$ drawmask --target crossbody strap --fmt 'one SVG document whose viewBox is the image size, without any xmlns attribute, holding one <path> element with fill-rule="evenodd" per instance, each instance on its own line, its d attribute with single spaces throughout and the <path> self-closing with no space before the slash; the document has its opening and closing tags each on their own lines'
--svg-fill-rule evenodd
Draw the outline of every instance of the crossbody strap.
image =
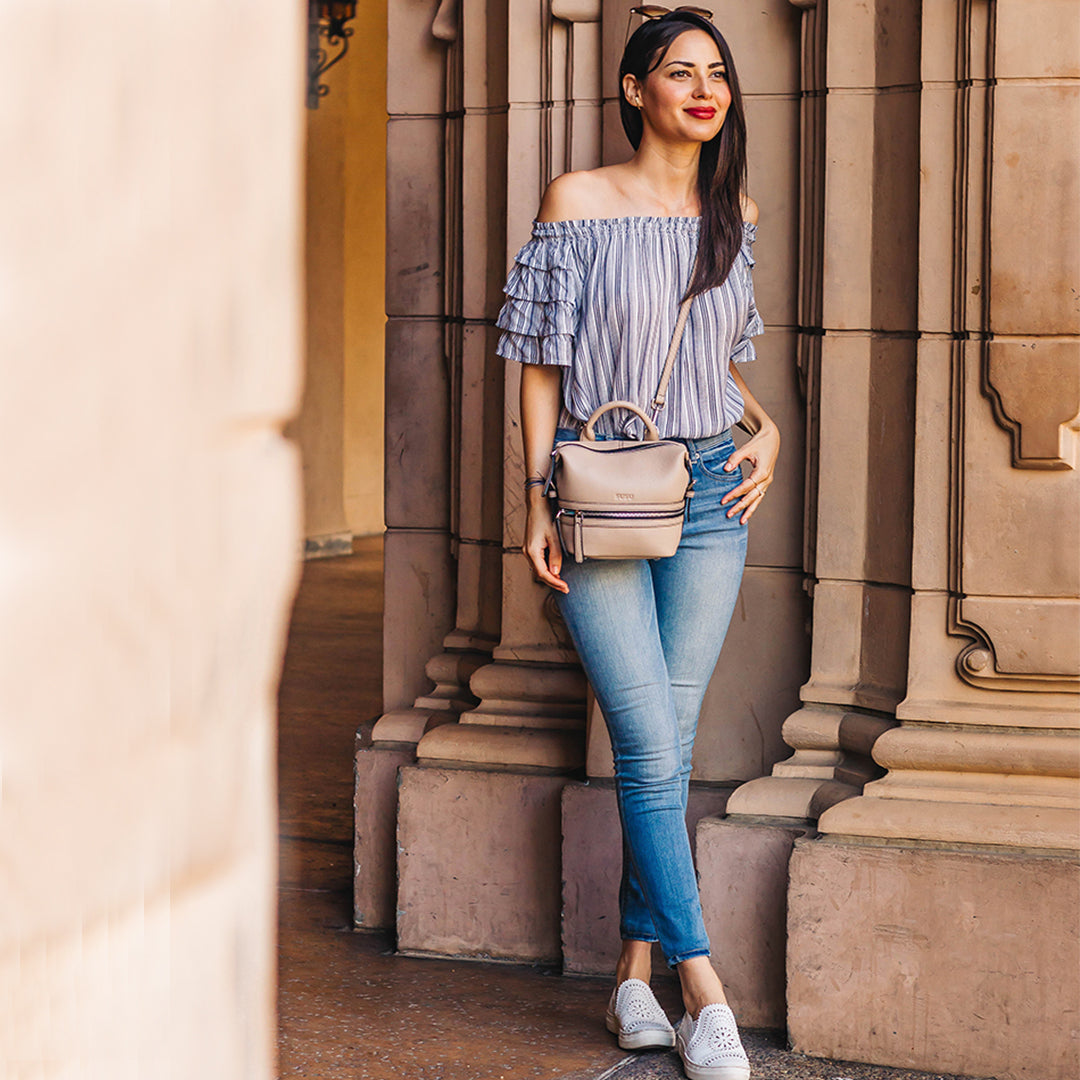
<svg viewBox="0 0 1080 1080">
<path fill-rule="evenodd" d="M 667 394 L 667 384 L 671 381 L 672 369 L 675 365 L 675 356 L 678 351 L 679 343 L 683 338 L 683 332 L 686 328 L 686 321 L 690 313 L 690 306 L 693 301 L 693 297 L 689 296 L 679 305 L 678 316 L 672 336 L 672 343 L 667 349 L 667 358 L 664 362 L 664 368 L 660 375 L 660 385 L 652 398 L 652 420 L 656 421 L 657 415 L 663 407 Z M 690 281 L 693 281 L 693 271 L 698 268 L 698 259 L 694 258 L 693 267 L 690 271 Z"/>
</svg>

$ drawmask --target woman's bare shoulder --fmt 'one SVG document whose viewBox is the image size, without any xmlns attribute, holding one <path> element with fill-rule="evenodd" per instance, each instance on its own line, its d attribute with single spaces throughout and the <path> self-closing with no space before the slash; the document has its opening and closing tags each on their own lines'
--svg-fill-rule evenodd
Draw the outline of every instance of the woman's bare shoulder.
<svg viewBox="0 0 1080 1080">
<path fill-rule="evenodd" d="M 755 225 L 758 223 L 758 207 L 755 201 L 747 195 L 743 193 L 742 198 L 742 212 L 744 221 L 748 222 Z"/>
<path fill-rule="evenodd" d="M 616 191 L 612 175 L 613 165 L 594 169 L 567 172 L 554 179 L 547 187 L 537 215 L 537 221 L 549 222 L 586 219 L 609 216 L 613 196 Z"/>
</svg>

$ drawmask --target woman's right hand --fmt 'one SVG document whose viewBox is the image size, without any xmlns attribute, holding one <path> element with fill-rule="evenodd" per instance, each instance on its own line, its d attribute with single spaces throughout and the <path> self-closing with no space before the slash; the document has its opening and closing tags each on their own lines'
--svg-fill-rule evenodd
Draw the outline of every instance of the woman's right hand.
<svg viewBox="0 0 1080 1080">
<path fill-rule="evenodd" d="M 522 549 L 532 567 L 537 580 L 565 594 L 569 592 L 568 584 L 561 579 L 562 550 L 551 508 L 551 501 L 541 494 L 541 489 L 535 487 L 529 490 L 524 542 Z"/>
<path fill-rule="evenodd" d="M 552 447 L 556 433 L 561 401 L 562 368 L 556 365 L 524 364 L 521 373 L 520 396 L 521 431 L 526 476 L 530 478 L 526 490 L 527 516 L 522 548 L 538 581 L 562 593 L 569 592 L 567 584 L 561 580 L 562 551 L 549 499 L 544 495 L 542 486 L 531 478 L 545 478 L 550 467 Z"/>
</svg>

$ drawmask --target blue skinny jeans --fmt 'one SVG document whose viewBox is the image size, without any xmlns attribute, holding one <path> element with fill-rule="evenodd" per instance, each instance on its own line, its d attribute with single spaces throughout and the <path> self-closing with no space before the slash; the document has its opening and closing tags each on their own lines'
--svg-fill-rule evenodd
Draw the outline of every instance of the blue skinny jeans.
<svg viewBox="0 0 1080 1080">
<path fill-rule="evenodd" d="M 685 817 L 694 740 L 702 699 L 716 664 L 735 605 L 745 562 L 747 529 L 719 500 L 742 481 L 741 469 L 723 472 L 723 465 L 735 448 L 729 429 L 713 437 L 685 441 L 690 454 L 694 487 L 679 548 L 671 558 L 651 560 L 595 560 L 578 564 L 565 556 L 561 573 L 570 593 L 558 595 L 560 608 L 608 726 L 614 756 L 616 793 L 623 834 L 623 867 L 620 891 L 620 933 L 623 940 L 659 941 L 669 965 L 709 953 Z M 559 428 L 555 440 L 576 438 L 576 431 Z"/>
</svg>

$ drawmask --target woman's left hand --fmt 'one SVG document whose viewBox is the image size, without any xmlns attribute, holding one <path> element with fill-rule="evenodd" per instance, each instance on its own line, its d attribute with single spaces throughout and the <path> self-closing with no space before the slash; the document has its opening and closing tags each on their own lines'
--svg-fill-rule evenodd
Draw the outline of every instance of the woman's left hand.
<svg viewBox="0 0 1080 1080">
<path fill-rule="evenodd" d="M 744 524 L 755 513 L 772 481 L 780 446 L 780 434 L 775 424 L 769 421 L 745 443 L 731 454 L 724 465 L 725 471 L 734 471 L 744 459 L 752 464 L 751 472 L 742 482 L 720 501 L 724 506 L 734 502 L 726 514 L 729 518 L 741 512 L 740 523 Z"/>
</svg>

